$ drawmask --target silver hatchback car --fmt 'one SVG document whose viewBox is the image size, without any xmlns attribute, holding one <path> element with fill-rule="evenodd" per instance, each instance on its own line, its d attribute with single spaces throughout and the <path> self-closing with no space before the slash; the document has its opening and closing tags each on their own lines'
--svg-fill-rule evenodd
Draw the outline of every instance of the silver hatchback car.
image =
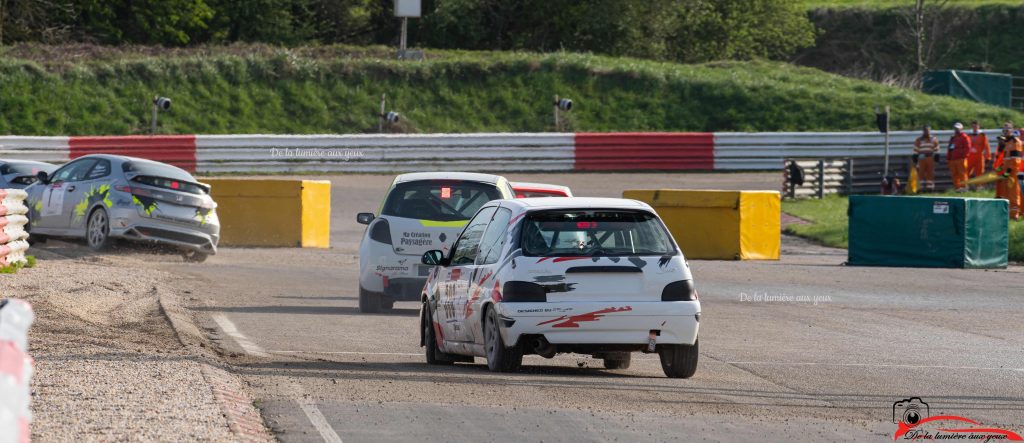
<svg viewBox="0 0 1024 443">
<path fill-rule="evenodd" d="M 216 252 L 220 228 L 209 186 L 198 182 L 191 174 L 177 167 L 149 160 L 118 155 L 97 154 L 80 157 L 66 164 L 50 174 L 41 171 L 37 182 L 28 187 L 29 234 L 37 239 L 48 236 L 85 238 L 92 250 L 103 250 L 116 238 L 170 245 L 181 250 L 186 261 L 200 262 Z"/>
</svg>

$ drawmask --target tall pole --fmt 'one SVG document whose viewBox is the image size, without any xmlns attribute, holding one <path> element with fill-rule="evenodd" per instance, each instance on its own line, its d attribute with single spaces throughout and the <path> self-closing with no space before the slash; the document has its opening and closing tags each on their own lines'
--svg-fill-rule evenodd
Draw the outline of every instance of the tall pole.
<svg viewBox="0 0 1024 443">
<path fill-rule="evenodd" d="M 407 47 L 407 31 L 408 17 L 403 17 L 402 22 L 400 42 L 400 50 L 404 58 L 404 53 Z"/>
<path fill-rule="evenodd" d="M 556 93 L 554 96 L 554 118 L 555 132 L 560 132 L 559 109 L 559 97 Z"/>
<path fill-rule="evenodd" d="M 381 98 L 380 107 L 380 112 L 378 118 L 378 129 L 379 133 L 383 133 L 384 119 L 385 112 L 386 106 L 386 94 L 382 94 Z"/>
</svg>

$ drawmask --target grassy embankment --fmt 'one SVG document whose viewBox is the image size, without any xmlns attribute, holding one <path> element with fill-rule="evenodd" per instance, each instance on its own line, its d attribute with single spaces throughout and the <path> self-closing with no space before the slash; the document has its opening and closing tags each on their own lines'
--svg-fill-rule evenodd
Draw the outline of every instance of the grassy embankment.
<svg viewBox="0 0 1024 443">
<path fill-rule="evenodd" d="M 784 232 L 807 238 L 828 246 L 843 248 L 848 248 L 848 219 L 847 215 L 848 201 L 847 196 L 829 195 L 822 199 L 787 200 L 782 203 L 783 212 L 799 217 L 810 222 L 809 224 L 792 224 L 785 228 Z M 1011 261 L 1024 261 L 1024 223 L 1010 221 L 1009 240 L 1009 257 Z M 992 190 L 962 193 L 948 192 L 942 195 L 953 197 L 969 197 L 990 198 L 994 195 Z"/>
<path fill-rule="evenodd" d="M 1008 119 L 1024 121 L 1024 113 L 828 74 L 817 70 L 770 62 L 729 62 L 687 65 L 569 53 L 548 54 L 428 50 L 427 62 L 391 61 L 392 49 L 381 47 L 311 47 L 290 49 L 243 45 L 184 49 L 72 47 L 0 47 L 0 134 L 38 135 L 143 133 L 148 129 L 149 101 L 156 93 L 173 98 L 174 108 L 160 118 L 162 133 L 354 133 L 375 131 L 380 93 L 388 93 L 389 107 L 403 114 L 411 132 L 551 131 L 551 98 L 556 93 L 575 100 L 568 131 L 762 131 L 875 130 L 871 108 L 885 102 L 901 110 L 894 118 L 894 128 L 911 129 L 923 123 L 978 118 L 989 127 Z"/>
</svg>

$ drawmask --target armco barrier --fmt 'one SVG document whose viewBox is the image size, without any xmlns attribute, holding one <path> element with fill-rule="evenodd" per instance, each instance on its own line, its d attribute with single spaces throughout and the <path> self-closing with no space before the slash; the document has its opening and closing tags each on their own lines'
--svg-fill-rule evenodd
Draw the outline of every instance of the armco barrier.
<svg viewBox="0 0 1024 443">
<path fill-rule="evenodd" d="M 0 189 L 0 267 L 5 267 L 17 263 L 25 261 L 25 252 L 28 248 L 28 234 L 25 230 L 27 208 L 24 204 L 24 200 L 27 196 L 25 191 L 18 189 Z"/>
<path fill-rule="evenodd" d="M 345 172 L 406 172 L 442 170 L 502 171 L 511 169 L 528 171 L 561 171 L 573 169 L 573 134 L 511 134 L 348 135 L 201 135 L 196 137 L 198 171 L 206 173 L 235 172 L 293 172 L 316 171 Z"/>
<path fill-rule="evenodd" d="M 883 156 L 885 149 L 885 135 L 877 132 L 834 132 L 830 133 L 714 133 L 714 170 L 781 170 L 785 158 L 801 158 L 805 159 L 839 157 L 850 158 Z M 890 156 L 906 158 L 912 153 L 914 140 L 920 135 L 920 131 L 890 131 Z M 952 131 L 933 131 L 933 135 L 939 138 L 941 147 L 947 141 Z"/>
<path fill-rule="evenodd" d="M 335 172 L 405 172 L 438 170 L 499 171 L 573 171 L 675 170 L 781 170 L 784 158 L 847 158 L 878 157 L 884 154 L 884 135 L 875 132 L 821 133 L 496 133 L 460 134 L 262 135 L 103 136 L 99 137 L 38 137 L 0 136 L 0 158 L 31 159 L 58 163 L 87 154 L 100 152 L 130 155 L 172 163 L 190 171 L 204 173 Z M 908 156 L 919 131 L 897 131 L 890 133 L 891 155 Z M 935 131 L 935 135 L 944 143 L 951 131 Z"/>
<path fill-rule="evenodd" d="M 35 318 L 31 308 L 27 302 L 15 299 L 0 300 L 0 442 L 28 443 L 30 439 L 30 426 L 31 418 L 30 401 L 31 397 L 30 382 L 33 371 L 33 361 L 28 355 L 28 330 Z"/>
<path fill-rule="evenodd" d="M 714 170 L 714 138 L 712 133 L 578 133 L 575 138 L 575 170 L 606 171 L 611 170 Z"/>
<path fill-rule="evenodd" d="M 211 185 L 211 195 L 218 205 L 217 213 L 220 218 L 221 236 L 219 244 L 223 246 L 270 246 L 326 248 L 330 246 L 329 238 L 330 226 L 330 181 L 271 179 L 211 179 L 203 181 Z"/>
<path fill-rule="evenodd" d="M 171 164 L 189 171 L 196 171 L 196 137 L 192 135 L 172 135 L 170 136 L 105 136 L 71 137 L 69 141 L 69 155 L 71 159 L 94 153 L 103 153 L 134 156 L 158 161 Z"/>
</svg>

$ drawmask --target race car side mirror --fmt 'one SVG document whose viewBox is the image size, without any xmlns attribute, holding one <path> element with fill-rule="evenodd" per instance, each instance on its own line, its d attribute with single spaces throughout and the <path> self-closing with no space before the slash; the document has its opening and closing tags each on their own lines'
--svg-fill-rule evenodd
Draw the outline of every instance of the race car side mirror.
<svg viewBox="0 0 1024 443">
<path fill-rule="evenodd" d="M 374 220 L 375 216 L 373 213 L 362 213 L 357 213 L 357 222 L 361 224 L 368 225 Z"/>
<path fill-rule="evenodd" d="M 36 175 L 38 182 L 42 184 L 49 184 L 49 177 L 46 171 L 38 171 Z"/>
<path fill-rule="evenodd" d="M 446 266 L 447 264 L 444 259 L 443 252 L 439 250 L 429 250 L 423 254 L 421 260 L 422 264 L 433 266 Z"/>
</svg>

